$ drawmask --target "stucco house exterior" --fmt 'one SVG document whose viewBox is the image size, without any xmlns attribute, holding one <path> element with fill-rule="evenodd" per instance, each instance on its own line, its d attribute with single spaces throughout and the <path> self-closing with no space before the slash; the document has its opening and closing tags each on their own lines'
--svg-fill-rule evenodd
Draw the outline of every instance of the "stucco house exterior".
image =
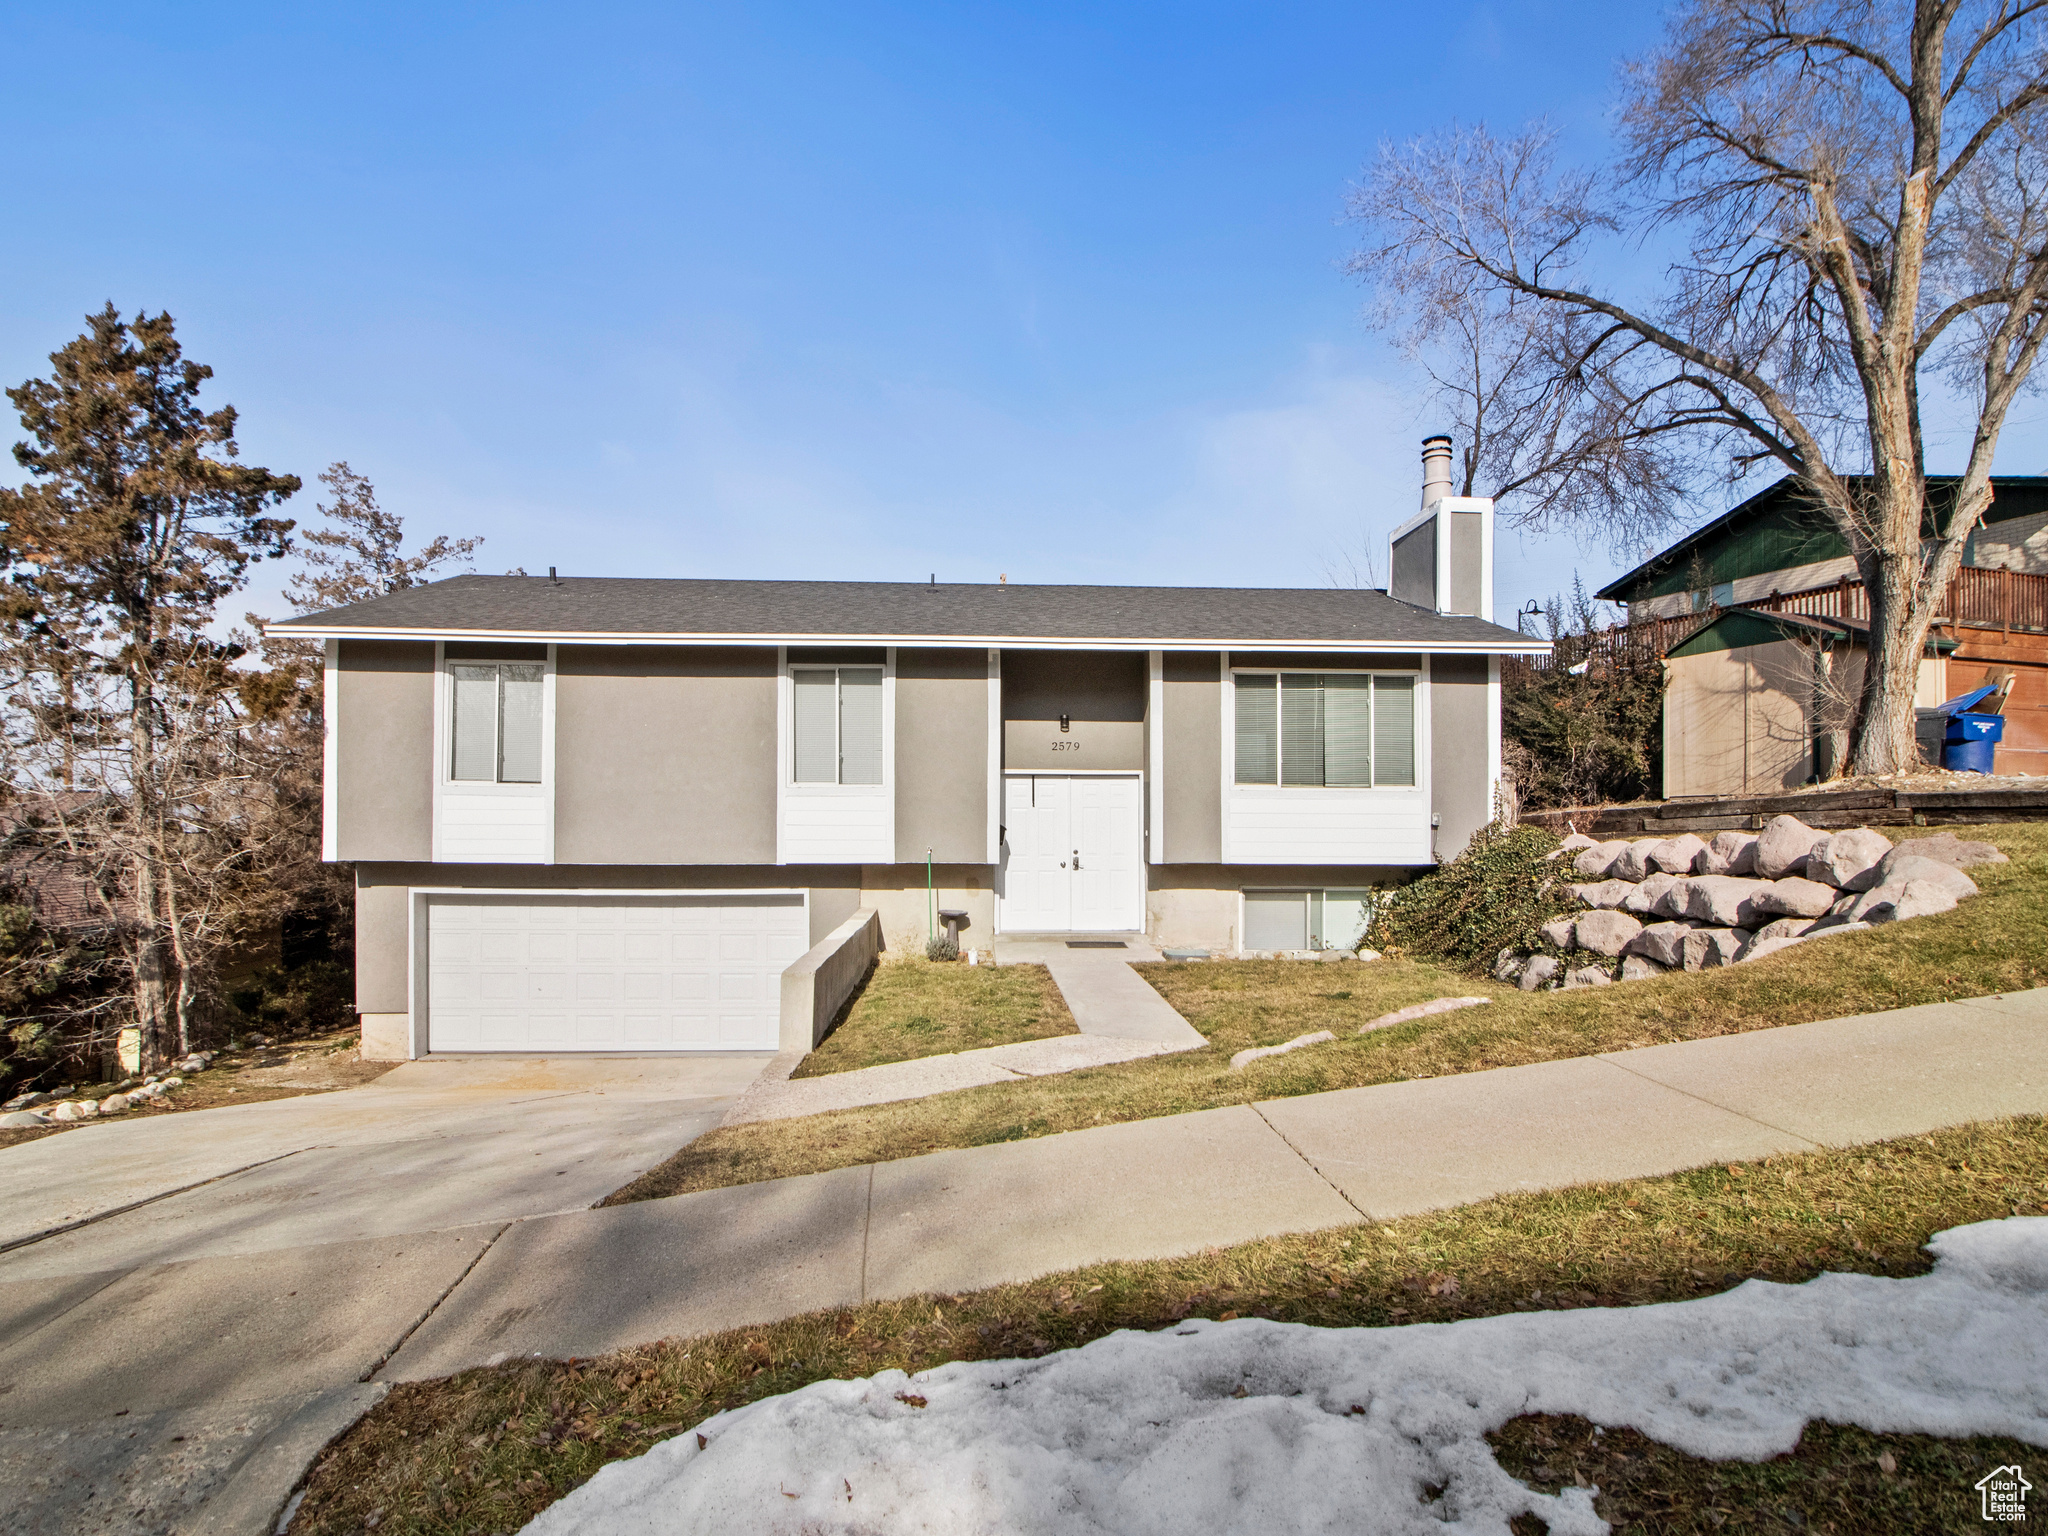
<svg viewBox="0 0 2048 1536">
<path fill-rule="evenodd" d="M 1861 686 L 1869 608 L 1855 564 L 1840 533 L 1787 476 L 1605 586 L 1597 596 L 1627 606 L 1632 623 L 1658 622 L 1667 633 L 1663 793 L 1668 797 L 1769 792 L 1831 776 L 1842 760 L 1844 702 Z M 1979 685 L 2010 680 L 2006 731 L 1995 758 L 1999 773 L 2048 773 L 2048 476 L 1993 476 L 1993 505 L 1971 536 L 1922 660 L 1916 703 L 1926 708 Z M 1926 527 L 1932 537 L 1953 502 L 1956 478 L 1929 476 Z"/>
<path fill-rule="evenodd" d="M 451 1051 L 776 1049 L 781 974 L 869 911 L 887 944 L 923 947 L 932 906 L 966 911 L 965 947 L 1011 932 L 1126 933 L 1225 951 L 1343 945 L 1356 939 L 1363 890 L 1457 853 L 1492 816 L 1500 763 L 1499 657 L 1548 648 L 1489 622 L 1491 506 L 1443 501 L 1404 527 L 1399 588 L 1416 602 L 1374 591 L 463 576 L 272 627 L 325 642 L 325 857 L 356 864 L 358 999 L 367 1051 L 390 1058 Z"/>
</svg>

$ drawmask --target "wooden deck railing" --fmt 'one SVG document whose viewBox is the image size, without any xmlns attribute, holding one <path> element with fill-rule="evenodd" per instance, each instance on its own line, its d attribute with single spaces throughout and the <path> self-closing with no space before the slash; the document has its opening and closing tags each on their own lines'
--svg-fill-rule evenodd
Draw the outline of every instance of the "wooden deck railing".
<svg viewBox="0 0 2048 1536">
<path fill-rule="evenodd" d="M 1941 625 L 2048 634 L 2048 576 L 2001 569 L 1965 567 L 1956 574 L 1935 623 Z M 1506 672 L 1548 673 L 1592 660 L 1597 664 L 1623 658 L 1642 660 L 1661 658 L 1712 618 L 1711 611 L 1624 623 L 1588 635 L 1559 637 L 1552 656 L 1504 659 Z M 1835 583 L 1780 593 L 1733 606 L 1768 612 L 1869 622 L 1869 603 L 1861 580 L 1845 576 Z"/>
<path fill-rule="evenodd" d="M 2048 576 L 2003 569 L 1964 567 L 1954 577 L 1935 621 L 1940 624 L 2048 634 Z M 1868 621 L 1870 608 L 1862 581 L 1845 576 L 1831 585 L 1781 593 L 1744 605 L 1767 611 Z"/>
</svg>

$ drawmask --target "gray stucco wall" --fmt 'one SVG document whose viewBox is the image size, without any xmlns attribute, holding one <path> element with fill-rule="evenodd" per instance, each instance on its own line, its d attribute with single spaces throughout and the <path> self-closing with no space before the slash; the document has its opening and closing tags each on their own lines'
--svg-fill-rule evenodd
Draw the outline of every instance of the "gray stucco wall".
<svg viewBox="0 0 2048 1536">
<path fill-rule="evenodd" d="M 1211 864 L 1221 859 L 1222 688 L 1220 652 L 1165 652 L 1162 658 L 1162 770 L 1163 861 L 1170 864 Z"/>
<path fill-rule="evenodd" d="M 933 650 L 902 648 L 897 651 L 895 698 L 895 779 L 896 859 L 901 862 L 923 861 L 929 848 L 938 862 L 981 864 L 988 862 L 989 697 L 987 649 Z"/>
<path fill-rule="evenodd" d="M 427 859 L 432 857 L 433 780 L 433 646 L 430 642 L 344 641 L 339 642 L 337 688 L 337 857 L 341 860 Z"/>
<path fill-rule="evenodd" d="M 633 647 L 564 645 L 557 650 L 554 856 L 559 864 L 772 864 L 776 856 L 777 653 L 770 647 Z"/>
<path fill-rule="evenodd" d="M 1441 819 L 1433 839 L 1438 858 L 1447 862 L 1461 853 L 1472 835 L 1493 818 L 1488 772 L 1489 756 L 1488 660 L 1484 657 L 1438 655 L 1431 658 L 1430 693 L 1432 811 Z"/>
<path fill-rule="evenodd" d="M 1436 603 L 1436 525 L 1434 517 L 1392 543 L 1388 594 L 1398 600 L 1434 611 Z"/>
<path fill-rule="evenodd" d="M 809 939 L 813 945 L 852 915 L 860 906 L 861 872 L 857 867 L 667 866 L 608 865 L 593 867 L 434 864 L 425 862 L 387 863 L 359 863 L 356 873 L 356 992 L 360 1012 L 408 1012 L 407 898 L 409 887 L 509 890 L 688 890 L 806 889 L 809 893 Z"/>
<path fill-rule="evenodd" d="M 1483 515 L 1475 511 L 1454 511 L 1451 515 L 1450 546 L 1451 570 L 1451 612 L 1475 615 L 1490 620 L 1493 615 L 1480 613 L 1483 571 Z"/>
<path fill-rule="evenodd" d="M 1148 689 L 1147 658 L 1143 653 L 1011 650 L 1003 652 L 1004 769 L 1062 771 L 1079 769 L 1138 771 L 1146 767 L 1144 725 Z M 1067 730 L 1059 728 L 1062 715 L 1067 717 Z"/>
</svg>

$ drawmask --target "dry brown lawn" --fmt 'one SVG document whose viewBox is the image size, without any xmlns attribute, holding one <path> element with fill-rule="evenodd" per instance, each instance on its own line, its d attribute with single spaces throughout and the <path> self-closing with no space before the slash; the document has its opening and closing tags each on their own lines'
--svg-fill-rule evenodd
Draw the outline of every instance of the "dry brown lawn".
<svg viewBox="0 0 2048 1536">
<path fill-rule="evenodd" d="M 1048 969 L 1041 965 L 990 966 L 931 962 L 919 957 L 887 960 L 873 970 L 842 1021 L 792 1075 L 803 1079 L 905 1060 L 1076 1033 L 1076 1025 Z"/>
<path fill-rule="evenodd" d="M 1953 829 L 1997 844 L 2013 861 L 1972 870 L 1984 893 L 1951 913 L 1802 945 L 1751 964 L 1592 989 L 1531 994 L 1433 965 L 1395 959 L 1368 963 L 1214 962 L 1141 966 L 1146 977 L 1211 1043 L 1206 1049 L 1056 1076 L 988 1085 L 913 1101 L 716 1129 L 610 1197 L 618 1203 L 1278 1097 L 1537 1062 L 2030 988 L 2048 980 L 2048 823 Z M 1444 995 L 1483 995 L 1488 1005 L 1359 1036 L 1358 1026 L 1393 1009 Z M 1229 1071 L 1230 1054 L 1327 1028 L 1338 1040 Z"/>
</svg>

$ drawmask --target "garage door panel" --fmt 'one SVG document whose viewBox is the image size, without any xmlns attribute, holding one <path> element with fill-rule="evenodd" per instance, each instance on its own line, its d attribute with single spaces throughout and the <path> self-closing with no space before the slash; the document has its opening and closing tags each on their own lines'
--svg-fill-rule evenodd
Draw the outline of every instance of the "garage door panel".
<svg viewBox="0 0 2048 1536">
<path fill-rule="evenodd" d="M 510 895 L 472 898 L 427 898 L 428 1049 L 434 1051 L 665 1050 L 774 1049 L 779 1045 L 779 973 L 808 949 L 808 918 L 801 897 L 637 897 Z"/>
</svg>

